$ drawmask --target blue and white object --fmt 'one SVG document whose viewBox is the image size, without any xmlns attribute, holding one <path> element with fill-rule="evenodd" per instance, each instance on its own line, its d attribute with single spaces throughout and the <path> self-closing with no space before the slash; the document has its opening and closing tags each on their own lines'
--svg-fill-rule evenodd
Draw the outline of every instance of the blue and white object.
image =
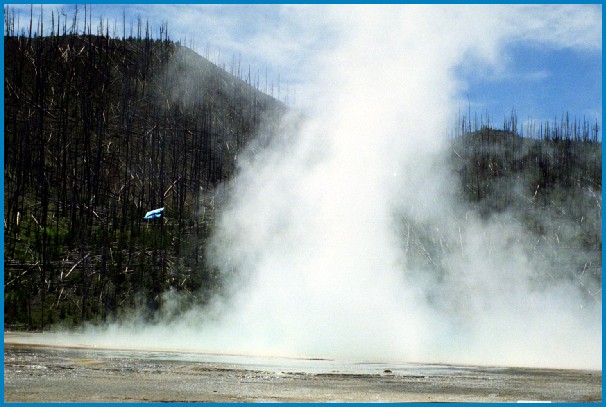
<svg viewBox="0 0 606 407">
<path fill-rule="evenodd" d="M 146 213 L 144 219 L 151 219 L 161 217 L 164 209 L 164 207 L 156 209 L 155 209 Z"/>
</svg>

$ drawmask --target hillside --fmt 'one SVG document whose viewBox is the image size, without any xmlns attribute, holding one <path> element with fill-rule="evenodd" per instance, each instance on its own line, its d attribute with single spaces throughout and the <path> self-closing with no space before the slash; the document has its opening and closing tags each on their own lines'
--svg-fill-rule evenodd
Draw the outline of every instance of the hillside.
<svg viewBox="0 0 606 407">
<path fill-rule="evenodd" d="M 190 292 L 214 289 L 213 271 L 205 268 L 203 242 L 209 231 L 217 201 L 213 189 L 235 172 L 238 154 L 263 125 L 265 134 L 273 134 L 285 105 L 255 89 L 251 84 L 224 71 L 185 47 L 170 41 L 145 38 L 119 40 L 93 35 L 67 35 L 46 37 L 5 37 L 5 322 L 40 328 L 61 318 L 75 322 L 103 318 L 123 307 L 159 308 L 163 291 L 171 289 Z M 147 210 L 166 206 L 165 219 L 142 220 Z"/>
<path fill-rule="evenodd" d="M 509 131 L 486 128 L 469 133 L 452 141 L 452 170 L 459 175 L 461 200 L 466 201 L 470 207 L 485 218 L 497 215 L 509 217 L 511 221 L 522 226 L 532 239 L 530 257 L 543 256 L 554 279 L 564 278 L 576 281 L 586 295 L 596 295 L 601 290 L 602 276 L 601 269 L 602 219 L 601 196 L 602 174 L 602 144 L 588 136 L 588 124 L 582 122 L 581 131 L 572 131 L 572 123 L 563 122 L 560 126 L 553 125 L 544 132 L 541 138 L 521 136 Z"/>
</svg>

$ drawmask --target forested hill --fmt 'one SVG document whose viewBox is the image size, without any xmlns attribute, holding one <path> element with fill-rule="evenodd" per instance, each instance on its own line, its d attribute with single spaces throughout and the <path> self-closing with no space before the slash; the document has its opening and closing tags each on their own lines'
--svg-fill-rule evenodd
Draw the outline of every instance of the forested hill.
<svg viewBox="0 0 606 407">
<path fill-rule="evenodd" d="M 103 318 L 121 307 L 141 305 L 155 310 L 160 304 L 160 294 L 169 288 L 194 292 L 202 286 L 213 288 L 212 271 L 204 269 L 203 239 L 207 236 L 215 204 L 213 188 L 233 174 L 238 154 L 262 125 L 271 134 L 286 106 L 253 87 L 250 75 L 241 80 L 188 49 L 167 39 L 135 38 L 121 40 L 92 35 L 63 35 L 35 37 L 5 35 L 5 319 L 8 324 L 17 322 L 38 328 L 61 319 L 78 320 Z M 142 220 L 147 210 L 165 206 L 166 219 Z"/>
<path fill-rule="evenodd" d="M 570 120 L 566 114 L 559 122 L 543 123 L 531 137 L 522 137 L 507 124 L 503 126 L 505 130 L 499 130 L 487 127 L 468 132 L 452 140 L 450 165 L 459 178 L 459 190 L 461 199 L 470 210 L 475 210 L 484 218 L 499 216 L 521 226 L 529 238 L 527 249 L 529 258 L 542 258 L 551 280 L 557 281 L 561 279 L 573 281 L 584 294 L 593 300 L 601 301 L 602 274 L 602 144 L 599 140 L 597 125 L 591 126 L 588 121 Z"/>
</svg>

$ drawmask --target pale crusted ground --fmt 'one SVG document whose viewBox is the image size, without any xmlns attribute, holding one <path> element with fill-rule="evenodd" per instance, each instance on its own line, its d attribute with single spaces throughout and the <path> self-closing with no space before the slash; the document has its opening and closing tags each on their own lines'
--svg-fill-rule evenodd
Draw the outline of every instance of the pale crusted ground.
<svg viewBox="0 0 606 407">
<path fill-rule="evenodd" d="M 340 401 L 375 402 L 400 402 L 404 401 L 427 402 L 443 401 L 494 402 L 529 400 L 570 401 L 602 401 L 602 372 L 598 371 L 425 365 L 388 365 L 373 366 L 360 364 L 359 371 L 352 370 L 356 365 L 342 366 L 336 361 L 329 372 L 314 368 L 315 361 L 302 360 L 303 371 L 297 371 L 296 361 L 283 368 L 274 364 L 262 366 L 242 359 L 235 363 L 233 359 L 223 362 L 216 357 L 205 360 L 203 356 L 191 359 L 174 353 L 160 352 L 123 352 L 112 350 L 80 349 L 19 344 L 19 336 L 5 335 L 4 365 L 5 371 L 4 402 L 76 401 L 80 402 L 97 401 L 121 402 L 130 401 L 172 401 L 251 402 L 271 401 L 286 402 L 296 401 L 307 402 Z"/>
</svg>

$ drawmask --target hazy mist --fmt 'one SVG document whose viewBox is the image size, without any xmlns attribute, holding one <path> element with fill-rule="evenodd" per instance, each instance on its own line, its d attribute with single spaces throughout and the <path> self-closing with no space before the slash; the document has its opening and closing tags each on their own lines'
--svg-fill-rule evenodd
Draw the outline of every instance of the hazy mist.
<svg viewBox="0 0 606 407">
<path fill-rule="evenodd" d="M 579 38 L 569 32 L 552 33 L 541 25 L 548 13 L 550 22 L 586 12 L 583 8 L 506 6 L 320 6 L 304 9 L 306 18 L 319 19 L 333 26 L 335 47 L 314 56 L 315 80 L 299 93 L 308 95 L 305 117 L 284 118 L 280 135 L 269 139 L 267 149 L 239 155 L 238 176 L 224 187 L 228 195 L 208 250 L 212 262 L 227 280 L 227 294 L 215 296 L 207 308 L 179 310 L 180 296 L 172 292 L 164 294 L 168 318 L 147 326 L 135 316 L 102 328 L 89 329 L 90 336 L 73 336 L 73 341 L 113 346 L 182 349 L 213 352 L 301 356 L 367 360 L 593 368 L 601 369 L 601 297 L 590 302 L 581 295 L 578 284 L 549 278 L 549 260 L 528 249 L 531 237 L 505 214 L 483 219 L 454 199 L 459 183 L 446 164 L 447 136 L 464 97 L 465 84 L 455 75 L 458 65 L 473 63 L 486 70 L 499 70 L 501 50 L 511 40 L 553 44 L 556 34 Z M 422 229 L 443 248 L 439 257 L 429 256 L 436 267 L 427 267 L 408 258 L 413 248 L 410 229 Z M 576 27 L 582 34 L 585 19 L 579 18 Z"/>
</svg>

